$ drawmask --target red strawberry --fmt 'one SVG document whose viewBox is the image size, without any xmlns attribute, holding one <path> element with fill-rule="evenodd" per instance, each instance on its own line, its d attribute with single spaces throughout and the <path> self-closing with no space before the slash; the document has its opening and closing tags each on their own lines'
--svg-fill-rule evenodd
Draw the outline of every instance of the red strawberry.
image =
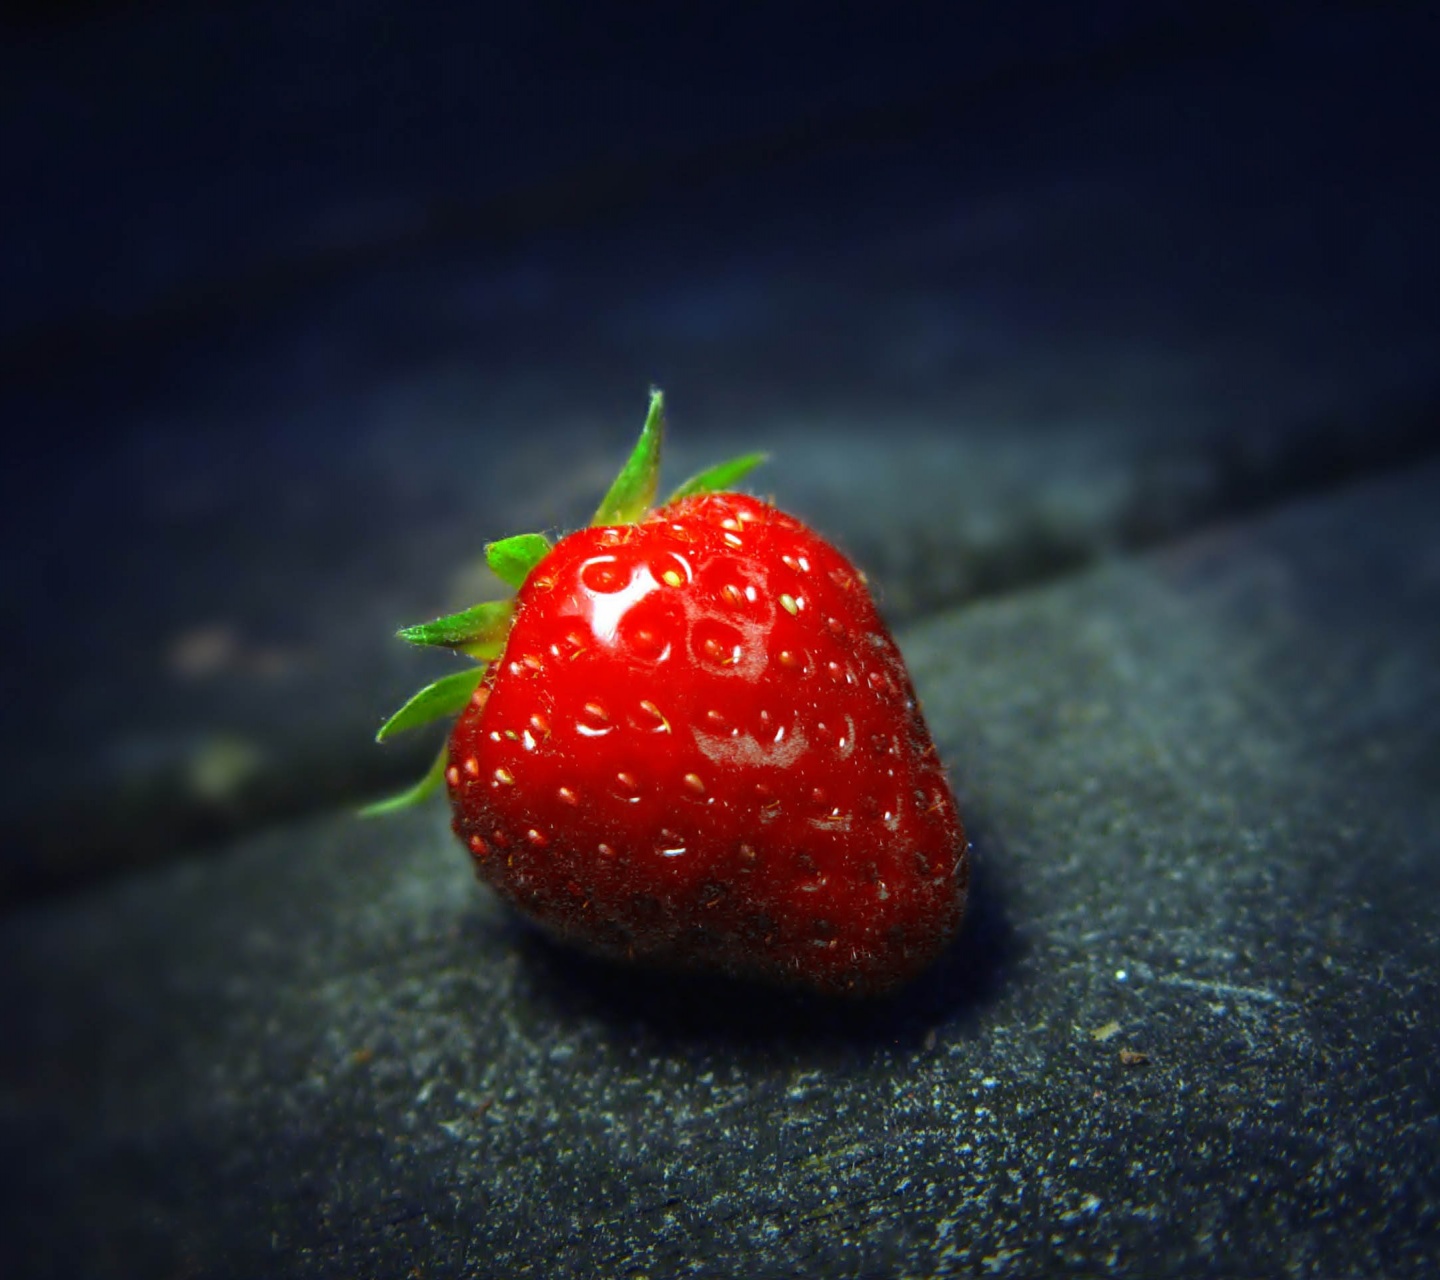
<svg viewBox="0 0 1440 1280">
<path fill-rule="evenodd" d="M 556 936 L 607 956 L 727 973 L 836 994 L 877 994 L 915 976 L 936 958 L 961 923 L 968 874 L 965 833 L 900 655 L 857 570 L 815 532 L 767 503 L 723 489 L 760 460 L 752 456 L 707 472 L 648 515 L 658 461 L 663 402 L 655 392 L 645 434 L 592 526 L 549 546 L 532 536 L 491 545 L 491 563 L 520 587 L 514 606 L 489 605 L 403 633 L 410 640 L 451 645 L 494 660 L 486 669 L 441 681 L 401 709 L 381 735 L 464 704 L 431 782 L 448 782 L 456 830 L 484 880 Z"/>
</svg>

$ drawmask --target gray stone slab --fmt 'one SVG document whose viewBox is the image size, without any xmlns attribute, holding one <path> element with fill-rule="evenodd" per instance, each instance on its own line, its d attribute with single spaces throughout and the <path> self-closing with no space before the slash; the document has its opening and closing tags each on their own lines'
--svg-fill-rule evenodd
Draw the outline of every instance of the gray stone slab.
<svg viewBox="0 0 1440 1280">
<path fill-rule="evenodd" d="M 381 825 L 323 816 L 76 897 L 13 910 L 0 925 L 5 1037 L 0 1050 L 0 1131 L 11 1188 L 0 1200 L 0 1257 L 10 1275 L 184 1274 L 763 1275 L 1091 1274 L 1429 1275 L 1440 1255 L 1440 1102 L 1435 1079 L 1440 942 L 1440 471 L 1434 466 L 1092 570 L 1069 581 L 906 627 L 901 638 L 976 840 L 977 890 L 966 933 L 934 973 L 890 1005 L 835 1009 L 719 984 L 637 979 L 543 944 L 475 886 L 437 808 Z"/>
</svg>

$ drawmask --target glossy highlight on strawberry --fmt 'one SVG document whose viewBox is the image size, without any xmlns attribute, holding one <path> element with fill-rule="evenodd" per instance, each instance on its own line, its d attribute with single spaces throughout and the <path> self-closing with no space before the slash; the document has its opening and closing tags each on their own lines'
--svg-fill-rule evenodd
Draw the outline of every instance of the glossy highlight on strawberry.
<svg viewBox="0 0 1440 1280">
<path fill-rule="evenodd" d="M 514 602 L 450 627 L 442 643 L 482 655 L 482 675 L 429 701 L 460 712 L 435 775 L 449 788 L 454 828 L 483 880 L 554 936 L 608 957 L 682 969 L 707 970 L 833 994 L 877 995 L 918 975 L 959 929 L 969 871 L 963 826 L 899 652 L 857 570 L 821 536 L 765 501 L 722 489 L 750 459 L 705 474 L 651 511 L 662 401 L 651 400 L 657 446 L 639 473 L 643 507 L 569 535 L 554 546 L 531 544 Z"/>
</svg>

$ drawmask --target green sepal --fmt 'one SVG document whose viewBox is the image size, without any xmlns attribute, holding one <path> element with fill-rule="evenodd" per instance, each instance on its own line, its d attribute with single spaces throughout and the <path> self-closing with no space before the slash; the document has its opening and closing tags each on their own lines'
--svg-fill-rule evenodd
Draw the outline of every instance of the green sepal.
<svg viewBox="0 0 1440 1280">
<path fill-rule="evenodd" d="M 758 452 L 733 458 L 710 467 L 692 477 L 678 487 L 669 497 L 667 504 L 692 496 L 726 491 L 730 489 L 759 465 L 768 460 L 768 453 Z"/>
<path fill-rule="evenodd" d="M 499 657 L 504 647 L 514 613 L 514 600 L 483 602 L 461 612 L 403 629 L 396 634 L 412 644 L 445 647 L 460 651 L 478 659 L 487 660 Z"/>
<path fill-rule="evenodd" d="M 642 432 L 628 459 L 599 506 L 590 524 L 595 526 L 637 523 L 645 517 L 653 503 L 657 489 L 664 430 L 664 396 L 660 389 L 652 387 L 648 413 Z"/>
<path fill-rule="evenodd" d="M 383 742 L 397 733 L 426 724 L 443 717 L 458 714 L 469 701 L 485 672 L 485 667 L 474 667 L 447 675 L 422 689 L 414 695 L 382 725 L 376 735 L 376 742 Z"/>
<path fill-rule="evenodd" d="M 448 761 L 448 744 L 440 752 L 424 777 L 406 791 L 374 802 L 361 808 L 357 814 L 362 818 L 371 818 L 390 814 L 415 805 L 425 800 L 441 786 L 444 780 Z"/>
<path fill-rule="evenodd" d="M 519 589 L 533 569 L 551 551 L 551 544 L 544 535 L 535 533 L 517 535 L 487 544 L 485 550 L 487 562 L 490 568 L 500 579 L 513 588 Z"/>
</svg>

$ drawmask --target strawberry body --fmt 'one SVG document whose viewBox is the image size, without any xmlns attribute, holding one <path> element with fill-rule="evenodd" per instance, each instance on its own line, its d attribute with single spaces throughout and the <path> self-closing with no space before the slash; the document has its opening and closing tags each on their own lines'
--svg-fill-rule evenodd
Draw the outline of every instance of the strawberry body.
<svg viewBox="0 0 1440 1280">
<path fill-rule="evenodd" d="M 960 926 L 968 871 L 964 830 L 900 655 L 858 572 L 838 551 L 794 518 L 753 497 L 723 492 L 683 498 L 632 524 L 593 526 L 565 537 L 531 572 L 519 590 L 509 637 L 452 729 L 446 774 L 456 830 L 482 878 L 549 932 L 599 953 L 673 967 L 701 968 L 833 993 L 874 995 L 914 976 L 934 959 Z"/>
</svg>

